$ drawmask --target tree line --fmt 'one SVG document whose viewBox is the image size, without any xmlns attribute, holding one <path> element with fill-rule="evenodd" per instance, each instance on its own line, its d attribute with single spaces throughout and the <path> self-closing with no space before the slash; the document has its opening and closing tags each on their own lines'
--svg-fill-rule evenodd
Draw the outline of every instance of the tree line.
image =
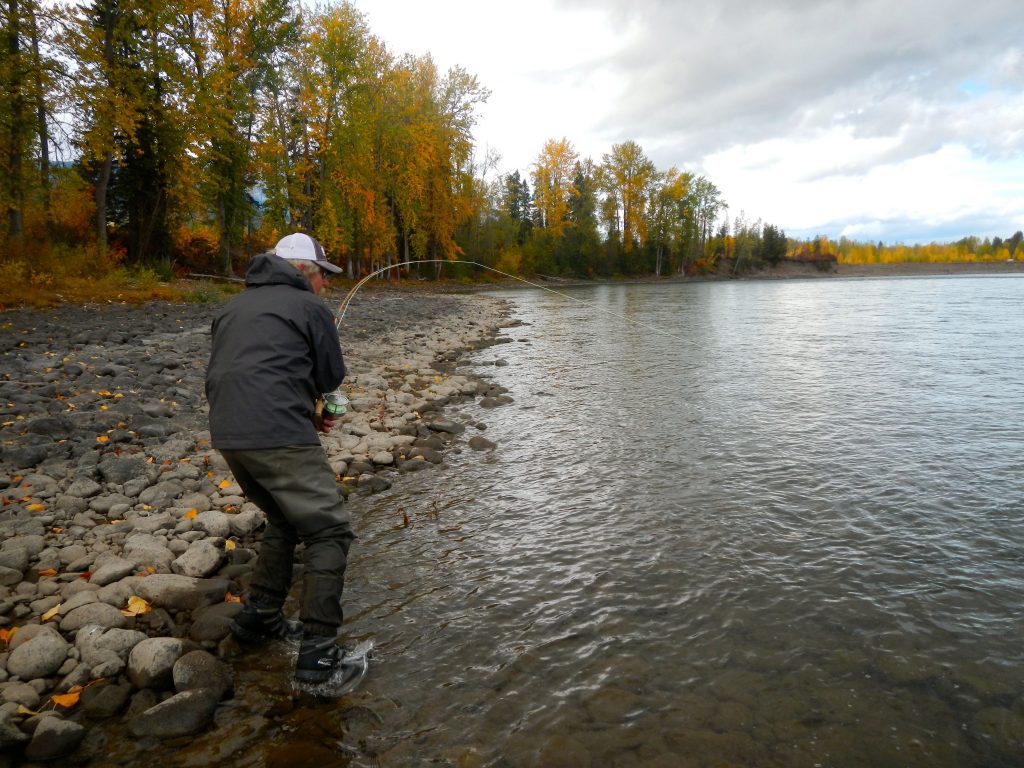
<svg viewBox="0 0 1024 768">
<path fill-rule="evenodd" d="M 460 66 L 442 73 L 429 56 L 396 55 L 372 34 L 363 15 L 348 3 L 309 10 L 290 0 L 89 0 L 55 4 L 32 0 L 9 0 L 0 8 L 6 39 L 0 49 L 0 201 L 6 214 L 0 223 L 4 261 L 29 262 L 42 269 L 96 271 L 118 264 L 146 264 L 163 270 L 233 273 L 284 233 L 300 229 L 316 236 L 353 277 L 396 262 L 424 262 L 419 274 L 430 275 L 440 260 L 470 260 L 514 274 L 594 276 L 734 272 L 777 262 L 802 248 L 774 226 L 727 216 L 728 205 L 711 179 L 676 168 L 658 169 L 633 140 L 614 145 L 598 160 L 579 156 L 568 138 L 547 140 L 527 174 L 498 172 L 498 155 L 479 156 L 472 136 L 478 107 L 490 92 Z"/>
</svg>

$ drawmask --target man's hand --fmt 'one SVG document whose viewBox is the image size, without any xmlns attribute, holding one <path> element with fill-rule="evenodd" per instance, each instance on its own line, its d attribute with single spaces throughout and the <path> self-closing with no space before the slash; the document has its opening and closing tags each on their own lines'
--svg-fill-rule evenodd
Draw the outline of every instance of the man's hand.
<svg viewBox="0 0 1024 768">
<path fill-rule="evenodd" d="M 335 418 L 324 413 L 319 419 L 317 425 L 317 430 L 325 434 L 331 431 L 336 424 Z"/>
</svg>

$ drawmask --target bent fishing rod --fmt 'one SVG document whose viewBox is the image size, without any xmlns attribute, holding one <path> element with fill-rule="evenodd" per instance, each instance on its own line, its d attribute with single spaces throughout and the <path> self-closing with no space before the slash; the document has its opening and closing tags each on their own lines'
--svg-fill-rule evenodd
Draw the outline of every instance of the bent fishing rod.
<svg viewBox="0 0 1024 768">
<path fill-rule="evenodd" d="M 348 292 L 339 306 L 339 315 L 335 323 L 338 330 L 357 291 L 372 279 L 390 270 L 412 265 L 428 263 L 449 264 L 464 264 L 487 270 L 569 300 L 583 304 L 597 311 L 617 318 L 631 324 L 685 343 L 692 342 L 662 329 L 599 306 L 593 302 L 582 299 L 475 261 L 440 259 L 426 259 L 422 260 L 406 261 L 389 265 L 371 272 L 359 280 Z"/>
</svg>

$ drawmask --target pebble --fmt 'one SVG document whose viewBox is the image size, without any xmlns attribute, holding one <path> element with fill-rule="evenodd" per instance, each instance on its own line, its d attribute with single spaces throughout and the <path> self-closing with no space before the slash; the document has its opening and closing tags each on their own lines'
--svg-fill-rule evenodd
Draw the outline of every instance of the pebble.
<svg viewBox="0 0 1024 768">
<path fill-rule="evenodd" d="M 12 633 L 0 658 L 0 748 L 21 758 L 42 761 L 72 757 L 89 730 L 123 714 L 136 737 L 171 738 L 209 728 L 219 701 L 232 695 L 232 669 L 212 654 L 229 634 L 228 623 L 242 605 L 227 598 L 244 592 L 266 515 L 245 499 L 219 454 L 210 447 L 203 390 L 211 318 L 218 306 L 153 304 L 142 307 L 89 305 L 10 313 L 0 331 L 0 414 L 8 425 L 0 438 L 0 626 Z M 467 425 L 442 413 L 445 404 L 478 397 L 510 402 L 502 388 L 452 373 L 458 356 L 491 338 L 503 321 L 502 302 L 483 297 L 431 296 L 400 293 L 403 311 L 397 319 L 390 301 L 375 306 L 370 294 L 348 318 L 341 335 L 350 377 L 344 382 L 353 405 L 323 442 L 331 467 L 346 479 L 342 493 L 376 494 L 392 486 L 398 470 L 413 471 L 443 463 L 446 450 L 455 450 Z M 18 712 L 18 705 L 33 710 L 54 694 L 76 689 L 82 687 L 78 708 L 37 717 Z M 148 613 L 125 615 L 131 597 L 146 600 Z M 478 451 L 496 447 L 476 436 L 469 443 Z"/>
</svg>

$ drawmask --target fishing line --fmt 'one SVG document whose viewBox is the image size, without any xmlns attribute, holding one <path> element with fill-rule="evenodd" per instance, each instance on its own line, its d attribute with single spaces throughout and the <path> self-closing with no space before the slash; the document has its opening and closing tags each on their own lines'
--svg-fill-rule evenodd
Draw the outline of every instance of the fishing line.
<svg viewBox="0 0 1024 768">
<path fill-rule="evenodd" d="M 658 327 L 634 319 L 597 305 L 593 302 L 558 291 L 551 288 L 474 261 L 439 259 L 428 259 L 402 262 L 386 266 L 372 272 L 358 281 L 347 294 L 339 306 L 340 313 L 335 326 L 339 329 L 349 306 L 357 291 L 371 279 L 389 270 L 411 265 L 427 263 L 454 264 L 466 264 L 481 268 L 572 301 L 585 305 L 598 312 L 617 318 L 626 322 L 683 343 L 692 344 L 692 340 L 681 337 Z"/>
</svg>

